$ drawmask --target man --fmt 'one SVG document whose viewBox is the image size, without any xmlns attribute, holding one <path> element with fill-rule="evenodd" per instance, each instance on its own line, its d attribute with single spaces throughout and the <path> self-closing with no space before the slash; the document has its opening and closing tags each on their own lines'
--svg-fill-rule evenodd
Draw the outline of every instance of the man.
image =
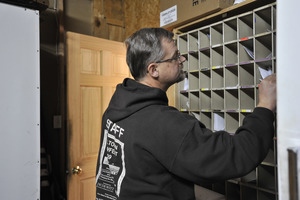
<svg viewBox="0 0 300 200">
<path fill-rule="evenodd" d="M 259 90 L 259 102 L 253 113 L 245 118 L 243 124 L 236 132 L 234 136 L 230 135 L 224 131 L 213 132 L 205 127 L 201 122 L 189 115 L 180 112 L 175 108 L 168 106 L 166 91 L 171 85 L 184 79 L 185 75 L 182 69 L 186 59 L 180 54 L 173 40 L 173 33 L 160 28 L 146 28 L 138 31 L 125 41 L 127 48 L 127 63 L 135 80 L 125 79 L 123 83 L 118 85 L 109 105 L 103 116 L 101 142 L 97 166 L 96 180 L 97 200 L 188 200 L 195 200 L 194 189 L 194 184 L 209 183 L 242 176 L 254 169 L 265 157 L 271 145 L 274 131 L 273 126 L 274 112 L 276 105 L 276 88 L 274 75 L 268 77 L 261 82 Z"/>
</svg>

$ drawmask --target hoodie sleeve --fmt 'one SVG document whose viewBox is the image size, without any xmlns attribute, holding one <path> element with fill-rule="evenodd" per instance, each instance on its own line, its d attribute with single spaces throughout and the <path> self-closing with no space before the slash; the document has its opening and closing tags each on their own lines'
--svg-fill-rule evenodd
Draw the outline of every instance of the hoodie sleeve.
<svg viewBox="0 0 300 200">
<path fill-rule="evenodd" d="M 194 123 L 183 140 L 171 167 L 171 172 L 185 179 L 195 182 L 195 183 L 220 181 L 245 175 L 255 168 L 266 156 L 272 143 L 274 131 L 274 124 L 273 126 L 274 117 L 273 113 L 268 109 L 259 107 L 254 109 L 253 113 L 249 115 L 244 119 L 243 124 L 236 132 L 233 136 L 223 131 L 214 132 L 201 126 L 201 123 Z"/>
</svg>

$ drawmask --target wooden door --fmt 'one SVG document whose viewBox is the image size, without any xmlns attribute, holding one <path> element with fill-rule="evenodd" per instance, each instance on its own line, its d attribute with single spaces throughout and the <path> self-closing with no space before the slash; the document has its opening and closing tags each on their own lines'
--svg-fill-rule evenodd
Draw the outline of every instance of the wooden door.
<svg viewBox="0 0 300 200">
<path fill-rule="evenodd" d="M 69 200 L 95 200 L 95 196 L 96 190 L 95 185 L 96 165 L 99 146 L 101 127 L 101 117 L 107 106 L 114 91 L 117 84 L 122 82 L 125 77 L 129 77 L 129 70 L 125 62 L 126 54 L 125 45 L 122 43 L 93 37 L 69 32 L 68 31 L 67 36 L 67 101 L 67 165 L 69 173 L 67 180 L 67 194 Z M 72 168 L 77 166 L 81 167 L 82 171 L 79 175 L 73 175 Z"/>
</svg>

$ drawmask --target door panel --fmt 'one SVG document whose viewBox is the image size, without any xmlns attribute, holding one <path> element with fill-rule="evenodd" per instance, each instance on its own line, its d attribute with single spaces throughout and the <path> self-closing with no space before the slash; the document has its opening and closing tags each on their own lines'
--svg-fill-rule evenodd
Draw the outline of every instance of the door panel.
<svg viewBox="0 0 300 200">
<path fill-rule="evenodd" d="M 99 100 L 100 98 L 101 92 L 101 88 L 93 87 L 82 87 L 81 89 L 82 113 L 82 118 L 81 124 L 82 122 L 81 143 L 81 147 L 83 151 L 81 156 L 83 158 L 97 154 L 99 147 L 100 134 L 94 134 L 96 133 L 100 133 L 101 130 L 99 120 L 100 122 L 100 116 L 101 110 L 100 101 L 95 101 L 95 99 Z"/>
</svg>

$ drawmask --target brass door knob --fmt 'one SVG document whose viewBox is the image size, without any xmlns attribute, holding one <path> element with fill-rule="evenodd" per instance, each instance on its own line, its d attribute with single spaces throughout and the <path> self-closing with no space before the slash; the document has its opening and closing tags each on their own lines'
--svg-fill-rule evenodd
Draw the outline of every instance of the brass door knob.
<svg viewBox="0 0 300 200">
<path fill-rule="evenodd" d="M 80 175 L 82 172 L 82 168 L 81 170 L 80 166 L 75 166 L 77 167 L 73 167 L 72 172 L 73 175 Z"/>
</svg>

